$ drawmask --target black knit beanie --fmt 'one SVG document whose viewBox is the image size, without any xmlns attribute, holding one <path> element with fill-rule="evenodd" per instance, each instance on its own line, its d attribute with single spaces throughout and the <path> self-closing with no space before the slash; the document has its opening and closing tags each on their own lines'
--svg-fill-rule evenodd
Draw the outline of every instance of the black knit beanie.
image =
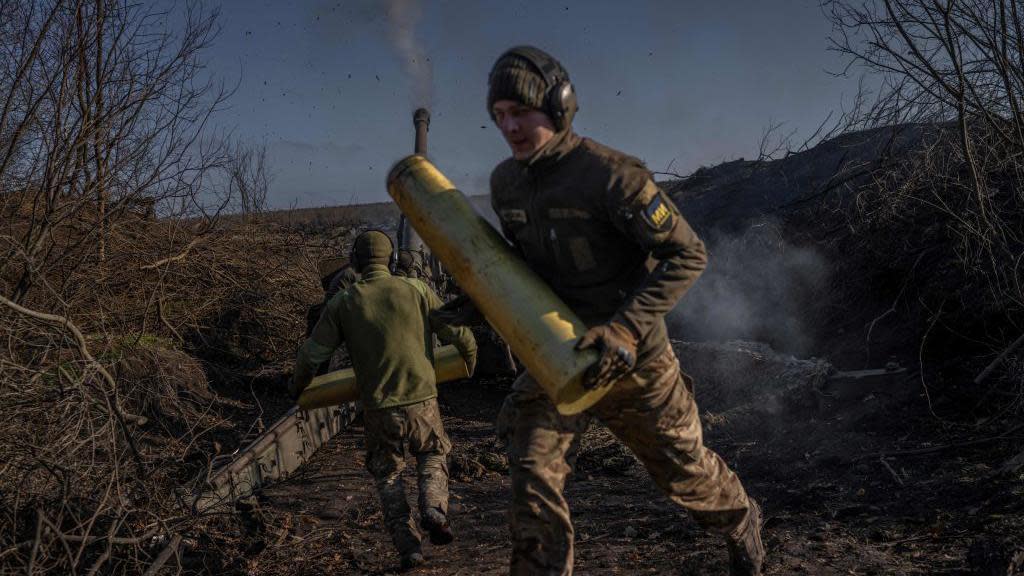
<svg viewBox="0 0 1024 576">
<path fill-rule="evenodd" d="M 359 235 L 355 240 L 352 250 L 352 259 L 359 271 L 370 265 L 388 265 L 392 256 L 393 248 L 390 238 L 383 232 L 376 230 L 369 230 Z"/>
<path fill-rule="evenodd" d="M 511 100 L 519 102 L 527 106 L 544 110 L 547 85 L 545 80 L 527 59 L 513 53 L 503 55 L 495 64 L 489 77 L 489 90 L 487 102 L 488 111 L 491 115 L 494 103 L 500 100 Z"/>
</svg>

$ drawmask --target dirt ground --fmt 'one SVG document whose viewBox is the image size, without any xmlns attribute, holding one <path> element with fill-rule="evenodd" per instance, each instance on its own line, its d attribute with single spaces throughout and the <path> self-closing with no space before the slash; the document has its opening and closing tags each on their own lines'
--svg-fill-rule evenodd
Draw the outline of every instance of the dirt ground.
<svg viewBox="0 0 1024 576">
<path fill-rule="evenodd" d="M 820 381 L 780 396 L 781 402 L 722 403 L 722 395 L 697 383 L 708 446 L 722 454 L 766 511 L 765 541 L 768 552 L 767 574 L 869 575 L 874 574 L 1017 574 L 1023 533 L 1024 485 L 1019 468 L 1004 465 L 1020 452 L 1024 429 L 1005 419 L 982 425 L 955 423 L 932 416 L 915 372 L 864 381 Z M 364 469 L 363 431 L 357 420 L 356 427 L 335 439 L 295 476 L 240 505 L 241 513 L 225 521 L 226 535 L 204 537 L 184 562 L 190 570 L 232 574 L 388 574 L 397 571 L 398 557 L 383 530 L 379 508 L 369 474 Z M 642 467 L 598 424 L 588 430 L 567 493 L 576 526 L 578 574 L 726 574 L 726 551 L 719 538 L 703 533 L 687 515 L 658 492 Z M 451 497 L 451 517 L 458 540 L 446 547 L 423 546 L 428 563 L 414 574 L 505 574 L 509 551 L 506 514 L 510 491 L 504 453 L 495 438 L 492 426 L 511 379 L 451 383 L 443 386 L 440 399 L 446 427 L 453 441 Z M 936 413 L 956 397 L 932 397 Z M 414 489 L 413 462 L 406 468 L 408 488 Z"/>
</svg>

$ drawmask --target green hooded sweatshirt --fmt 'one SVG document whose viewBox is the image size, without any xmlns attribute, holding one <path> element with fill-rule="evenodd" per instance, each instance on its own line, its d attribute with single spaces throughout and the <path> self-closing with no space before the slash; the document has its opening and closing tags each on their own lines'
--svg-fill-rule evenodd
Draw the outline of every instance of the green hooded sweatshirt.
<svg viewBox="0 0 1024 576">
<path fill-rule="evenodd" d="M 304 389 L 312 379 L 317 366 L 331 357 L 335 349 L 345 342 L 351 358 L 363 407 L 370 410 L 408 405 L 437 397 L 437 392 L 433 362 L 432 332 L 443 342 L 455 345 L 468 364 L 475 360 L 477 345 L 468 327 L 455 328 L 431 319 L 429 312 L 442 305 L 440 298 L 421 281 L 393 276 L 384 265 L 369 265 L 363 269 L 361 279 L 346 291 L 340 292 L 329 301 L 310 337 L 300 349 L 295 370 L 295 383 L 298 389 Z"/>
</svg>

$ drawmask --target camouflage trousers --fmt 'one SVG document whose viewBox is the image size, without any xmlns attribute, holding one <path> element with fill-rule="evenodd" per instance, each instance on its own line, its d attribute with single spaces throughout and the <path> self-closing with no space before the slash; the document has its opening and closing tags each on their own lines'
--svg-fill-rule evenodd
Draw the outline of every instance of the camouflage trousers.
<svg viewBox="0 0 1024 576">
<path fill-rule="evenodd" d="M 367 452 L 366 467 L 374 478 L 383 514 L 385 526 L 400 554 L 406 554 L 420 550 L 420 537 L 411 518 L 410 508 L 401 474 L 405 466 L 405 448 L 416 458 L 420 515 L 434 507 L 447 516 L 448 502 L 448 467 L 447 458 L 452 445 L 444 430 L 436 398 L 425 401 L 406 406 L 364 411 Z"/>
<path fill-rule="evenodd" d="M 724 534 L 736 534 L 745 527 L 750 502 L 738 478 L 717 454 L 703 446 L 701 425 L 690 378 L 683 373 L 671 347 L 614 384 L 607 396 L 583 414 L 569 416 L 561 415 L 529 373 L 518 377 L 498 416 L 498 435 L 508 443 L 513 499 L 509 512 L 512 544 L 511 575 L 572 575 L 574 531 L 563 492 L 567 476 L 571 473 L 581 435 L 595 416 L 640 459 L 660 489 L 676 503 L 685 508 L 706 529 Z"/>
</svg>

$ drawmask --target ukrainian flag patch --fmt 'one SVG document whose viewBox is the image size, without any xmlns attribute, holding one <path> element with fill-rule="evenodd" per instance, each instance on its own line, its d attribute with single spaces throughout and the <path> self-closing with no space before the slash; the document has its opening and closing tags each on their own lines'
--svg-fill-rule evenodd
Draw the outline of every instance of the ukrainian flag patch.
<svg viewBox="0 0 1024 576">
<path fill-rule="evenodd" d="M 665 200 L 662 193 L 655 194 L 643 210 L 645 218 L 651 226 L 657 230 L 662 231 L 666 230 L 672 226 L 672 211 Z"/>
</svg>

